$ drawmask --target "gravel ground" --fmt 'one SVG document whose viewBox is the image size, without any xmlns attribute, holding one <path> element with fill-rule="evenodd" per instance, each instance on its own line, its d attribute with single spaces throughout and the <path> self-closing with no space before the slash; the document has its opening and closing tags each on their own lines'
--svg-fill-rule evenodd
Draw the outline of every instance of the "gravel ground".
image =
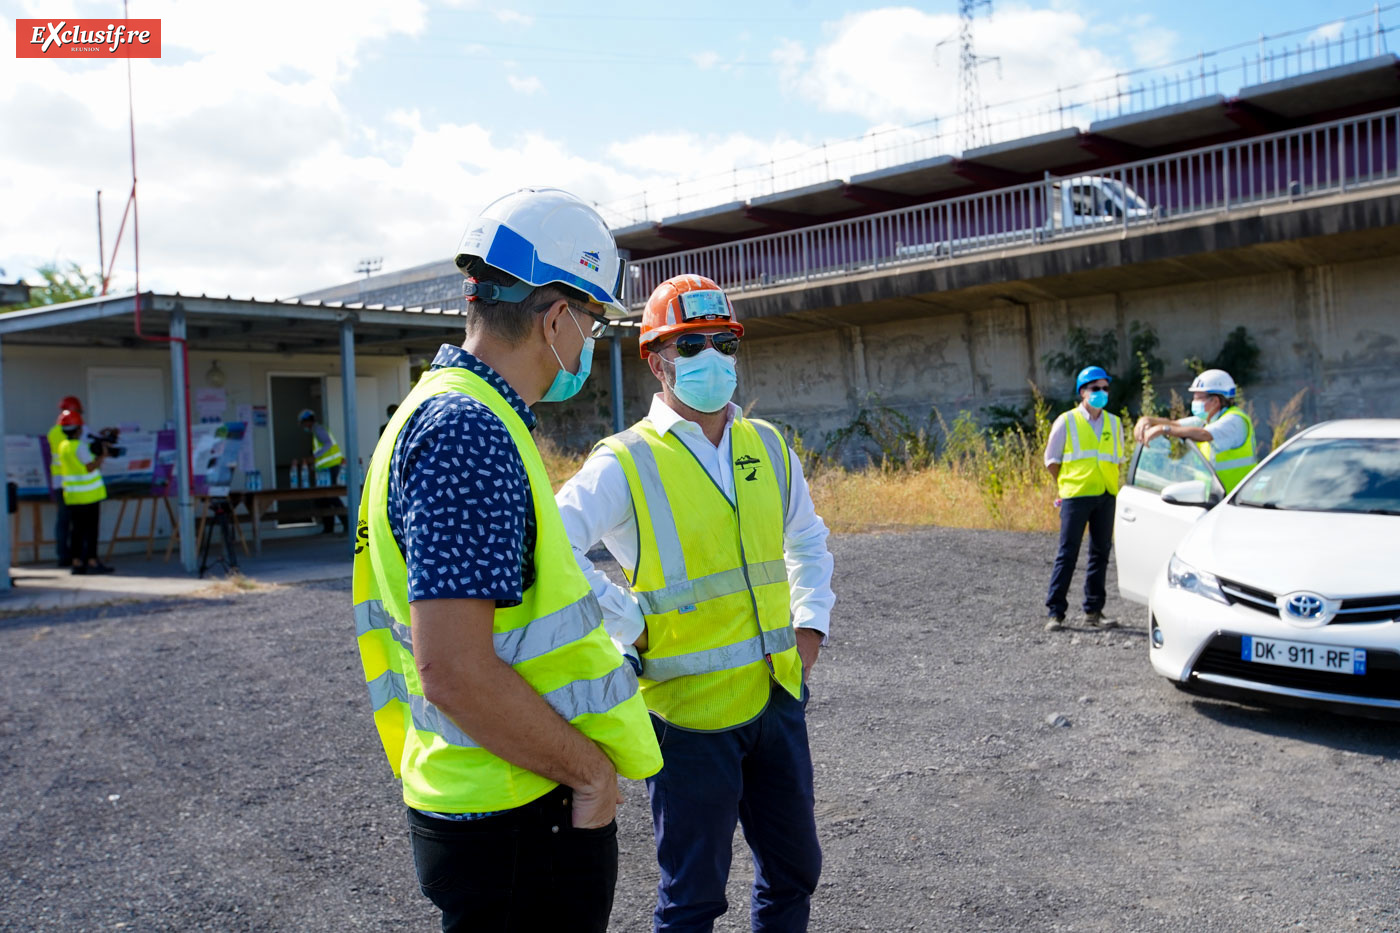
<svg viewBox="0 0 1400 933">
<path fill-rule="evenodd" d="M 1400 726 L 1319 713 L 1265 710 L 1190 697 L 1150 673 L 1140 610 L 1112 599 L 1107 609 L 1129 624 L 1122 632 L 1042 632 L 1039 608 L 1055 544 L 1049 536 L 935 529 L 833 538 L 839 602 L 832 641 L 814 673 L 808 713 L 817 772 L 817 809 L 827 865 L 813 911 L 813 930 L 1400 931 Z M 22 930 L 277 930 L 433 929 L 435 914 L 416 889 L 401 810 L 372 730 L 348 622 L 348 583 L 291 587 L 212 600 L 170 601 L 0 621 L 0 645 L 8 666 L 0 688 L 0 928 Z M 644 787 L 629 782 L 619 817 L 622 861 L 612 928 L 646 931 L 655 881 Z M 747 930 L 748 858 L 737 841 L 730 910 L 717 929 Z"/>
</svg>

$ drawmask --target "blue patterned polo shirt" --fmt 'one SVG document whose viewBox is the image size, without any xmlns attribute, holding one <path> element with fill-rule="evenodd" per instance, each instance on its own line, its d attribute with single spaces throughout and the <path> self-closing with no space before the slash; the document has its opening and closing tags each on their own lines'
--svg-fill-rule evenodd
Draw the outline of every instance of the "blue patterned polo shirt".
<svg viewBox="0 0 1400 933">
<path fill-rule="evenodd" d="M 409 599 L 493 599 L 499 608 L 519 605 L 534 576 L 533 555 L 536 532 L 532 497 L 524 466 L 505 425 L 485 404 L 463 393 L 449 392 L 432 397 L 419 406 L 404 426 L 394 447 L 388 487 L 388 521 L 407 565 Z M 511 386 L 490 367 L 460 347 L 442 345 L 430 368 L 460 367 L 477 374 L 502 395 L 532 431 L 537 418 Z"/>
</svg>

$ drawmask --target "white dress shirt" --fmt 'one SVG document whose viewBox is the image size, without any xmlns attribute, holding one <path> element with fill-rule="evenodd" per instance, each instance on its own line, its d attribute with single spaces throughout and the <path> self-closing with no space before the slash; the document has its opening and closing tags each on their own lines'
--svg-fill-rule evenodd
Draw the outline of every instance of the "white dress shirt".
<svg viewBox="0 0 1400 933">
<path fill-rule="evenodd" d="M 605 630 L 624 652 L 635 656 L 633 644 L 645 629 L 644 616 L 634 596 L 593 566 L 585 554 L 600 540 L 621 566 L 634 571 L 638 558 L 638 533 L 627 478 L 613 451 L 601 446 L 557 493 L 556 500 L 576 558 L 603 609 Z M 790 453 L 790 492 L 784 527 L 784 555 L 791 595 L 793 625 L 827 634 L 831 609 L 836 601 L 831 586 L 833 560 L 826 546 L 828 530 L 816 512 L 797 456 Z M 710 442 L 698 424 L 684 419 L 663 402 L 659 394 L 655 396 L 647 418 L 661 434 L 672 433 L 690 450 L 729 500 L 734 501 L 733 472 L 730 467 L 731 425 L 740 408 L 728 402 L 724 431 L 718 447 Z"/>
</svg>

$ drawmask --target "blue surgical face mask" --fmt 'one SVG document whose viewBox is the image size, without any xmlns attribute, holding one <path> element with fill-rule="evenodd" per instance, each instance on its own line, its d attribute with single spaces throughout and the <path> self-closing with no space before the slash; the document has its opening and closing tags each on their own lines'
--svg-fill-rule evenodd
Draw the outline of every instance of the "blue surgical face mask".
<svg viewBox="0 0 1400 933">
<path fill-rule="evenodd" d="M 1191 413 L 1195 416 L 1204 420 L 1207 416 L 1206 404 L 1204 400 L 1193 400 L 1191 404 Z"/>
<path fill-rule="evenodd" d="M 736 364 L 734 357 L 725 355 L 710 347 L 693 357 L 676 359 L 673 363 L 674 369 L 673 391 L 679 400 L 696 411 L 710 413 L 720 410 L 732 397 L 737 385 Z"/>
<path fill-rule="evenodd" d="M 1088 399 L 1088 403 L 1091 407 L 1099 409 L 1105 408 L 1108 402 L 1108 392 L 1103 390 L 1092 391 Z"/>
<path fill-rule="evenodd" d="M 564 365 L 555 347 L 551 345 L 551 349 L 559 363 L 560 369 L 541 400 L 547 402 L 560 402 L 571 398 L 578 393 L 584 384 L 590 372 L 594 346 L 594 338 L 584 335 L 571 308 L 568 315 L 584 338 L 577 373 L 570 373 Z"/>
</svg>

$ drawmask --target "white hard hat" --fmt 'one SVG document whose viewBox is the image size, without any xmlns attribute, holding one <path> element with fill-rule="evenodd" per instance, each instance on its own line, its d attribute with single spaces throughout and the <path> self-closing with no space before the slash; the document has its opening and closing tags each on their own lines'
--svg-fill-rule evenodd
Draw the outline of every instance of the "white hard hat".
<svg viewBox="0 0 1400 933">
<path fill-rule="evenodd" d="M 592 207 L 571 194 L 556 188 L 524 188 L 491 202 L 469 225 L 456 252 L 455 265 L 472 281 L 467 287 L 468 300 L 478 297 L 488 300 L 520 300 L 534 287 L 557 283 L 577 290 L 604 307 L 606 316 L 618 319 L 626 314 L 620 300 L 625 268 L 607 224 Z M 483 264 L 521 280 L 517 287 L 476 289 L 474 279 L 487 271 Z"/>
<path fill-rule="evenodd" d="M 1236 393 L 1236 385 L 1230 374 L 1223 370 L 1217 369 L 1210 369 L 1200 373 L 1191 384 L 1188 391 L 1221 395 L 1227 398 L 1233 398 Z"/>
</svg>

